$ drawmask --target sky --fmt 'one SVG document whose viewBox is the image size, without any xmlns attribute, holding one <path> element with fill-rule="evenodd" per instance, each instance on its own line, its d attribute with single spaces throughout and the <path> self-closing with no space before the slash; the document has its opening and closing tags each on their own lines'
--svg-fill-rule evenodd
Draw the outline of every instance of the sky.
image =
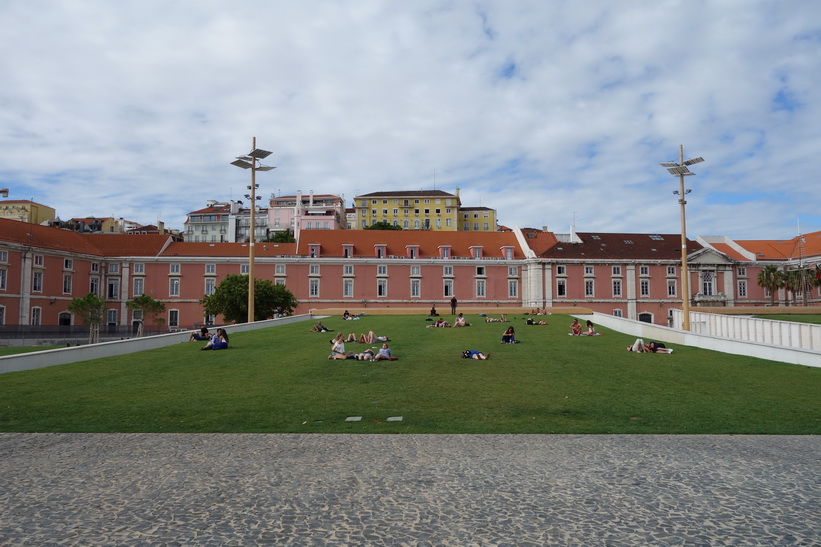
<svg viewBox="0 0 821 547">
<path fill-rule="evenodd" d="M 459 189 L 462 205 L 495 208 L 500 224 L 568 233 L 573 223 L 577 232 L 676 233 L 680 232 L 679 180 L 658 163 L 679 160 L 680 144 L 686 158 L 704 157 L 687 178 L 687 235 L 723 235 L 736 239 L 782 239 L 821 230 L 821 186 L 815 162 L 821 160 L 821 3 L 816 0 L 585 0 L 415 0 L 411 2 L 380 0 L 175 0 L 0 0 L 0 188 L 9 188 L 9 199 L 29 199 L 55 208 L 59 217 L 112 217 L 182 229 L 187 213 L 205 207 L 208 200 L 244 200 L 251 175 L 229 163 L 251 150 L 252 140 L 272 153 L 264 162 L 277 168 L 257 175 L 258 195 L 328 194 L 343 195 L 349 207 L 355 196 L 378 191 Z"/>
</svg>

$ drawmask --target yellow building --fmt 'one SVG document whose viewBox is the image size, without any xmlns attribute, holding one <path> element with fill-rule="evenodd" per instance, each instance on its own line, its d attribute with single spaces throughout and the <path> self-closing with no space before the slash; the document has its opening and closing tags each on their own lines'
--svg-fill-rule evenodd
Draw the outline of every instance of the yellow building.
<svg viewBox="0 0 821 547">
<path fill-rule="evenodd" d="M 496 210 L 485 207 L 462 207 L 458 188 L 454 194 L 436 190 L 377 192 L 354 197 L 354 222 L 352 228 L 362 229 L 377 223 L 386 222 L 391 225 L 400 227 L 404 230 L 465 231 L 497 232 Z"/>
<path fill-rule="evenodd" d="M 4 200 L 0 202 L 0 218 L 25 222 L 33 224 L 42 224 L 45 222 L 53 222 L 56 216 L 56 212 L 53 208 L 28 200 Z"/>
</svg>

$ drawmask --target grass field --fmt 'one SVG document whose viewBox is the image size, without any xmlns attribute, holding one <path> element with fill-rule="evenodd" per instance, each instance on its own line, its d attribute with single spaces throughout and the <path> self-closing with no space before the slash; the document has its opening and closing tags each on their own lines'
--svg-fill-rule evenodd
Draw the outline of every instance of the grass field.
<svg viewBox="0 0 821 547">
<path fill-rule="evenodd" d="M 233 335 L 229 351 L 201 352 L 202 343 L 194 342 L 113 358 L 0 375 L 0 432 L 51 432 L 512 433 L 820 434 L 821 428 L 821 370 L 679 346 L 672 355 L 636 354 L 624 351 L 633 338 L 603 328 L 601 337 L 567 337 L 570 316 L 550 316 L 548 326 L 526 326 L 521 315 L 507 323 L 487 323 L 475 316 L 467 317 L 473 327 L 428 330 L 422 316 L 367 316 L 355 322 L 330 317 L 322 322 L 337 331 L 388 334 L 398 362 L 328 361 L 330 333 L 309 333 L 309 321 Z M 521 344 L 498 344 L 504 328 L 513 324 Z M 488 361 L 461 359 L 463 349 L 479 349 L 492 354 Z M 361 417 L 361 422 L 346 421 L 346 417 Z M 346 349 L 365 349 L 351 343 Z"/>
</svg>

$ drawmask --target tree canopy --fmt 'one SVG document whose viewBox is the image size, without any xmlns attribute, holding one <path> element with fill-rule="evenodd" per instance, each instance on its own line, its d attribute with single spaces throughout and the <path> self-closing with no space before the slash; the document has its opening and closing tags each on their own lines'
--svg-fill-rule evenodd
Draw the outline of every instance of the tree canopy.
<svg viewBox="0 0 821 547">
<path fill-rule="evenodd" d="M 400 226 L 396 225 L 392 225 L 391 223 L 386 220 L 381 221 L 367 226 L 362 229 L 369 230 L 403 230 Z"/>
<path fill-rule="evenodd" d="M 85 297 L 72 299 L 67 308 L 69 312 L 81 318 L 84 324 L 89 326 L 89 343 L 94 345 L 99 339 L 99 326 L 105 320 L 106 314 L 106 305 L 104 300 L 92 293 L 88 293 Z"/>
<path fill-rule="evenodd" d="M 126 302 L 127 307 L 132 310 L 138 310 L 142 312 L 142 320 L 138 328 L 137 336 L 139 337 L 143 335 L 143 327 L 146 320 L 157 314 L 165 312 L 166 307 L 165 303 L 158 301 L 147 295 L 144 294 L 136 297 L 131 300 Z M 159 318 L 158 322 L 162 320 Z"/>
<path fill-rule="evenodd" d="M 205 307 L 204 315 L 222 315 L 226 322 L 242 323 L 247 322 L 248 310 L 248 275 L 231 274 L 226 276 L 216 288 L 213 294 L 204 297 L 199 301 Z M 269 280 L 255 279 L 254 290 L 254 321 L 272 318 L 276 314 L 290 315 L 298 303 L 293 294 L 282 285 L 275 284 Z"/>
</svg>

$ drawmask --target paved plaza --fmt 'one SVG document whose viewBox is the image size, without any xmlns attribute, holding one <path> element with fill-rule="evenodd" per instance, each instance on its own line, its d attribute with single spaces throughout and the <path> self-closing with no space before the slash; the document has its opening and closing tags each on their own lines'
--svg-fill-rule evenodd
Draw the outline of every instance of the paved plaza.
<svg viewBox="0 0 821 547">
<path fill-rule="evenodd" d="M 0 434 L 0 545 L 711 545 L 821 545 L 821 438 L 810 436 L 522 435 L 17 434 Z"/>
</svg>

